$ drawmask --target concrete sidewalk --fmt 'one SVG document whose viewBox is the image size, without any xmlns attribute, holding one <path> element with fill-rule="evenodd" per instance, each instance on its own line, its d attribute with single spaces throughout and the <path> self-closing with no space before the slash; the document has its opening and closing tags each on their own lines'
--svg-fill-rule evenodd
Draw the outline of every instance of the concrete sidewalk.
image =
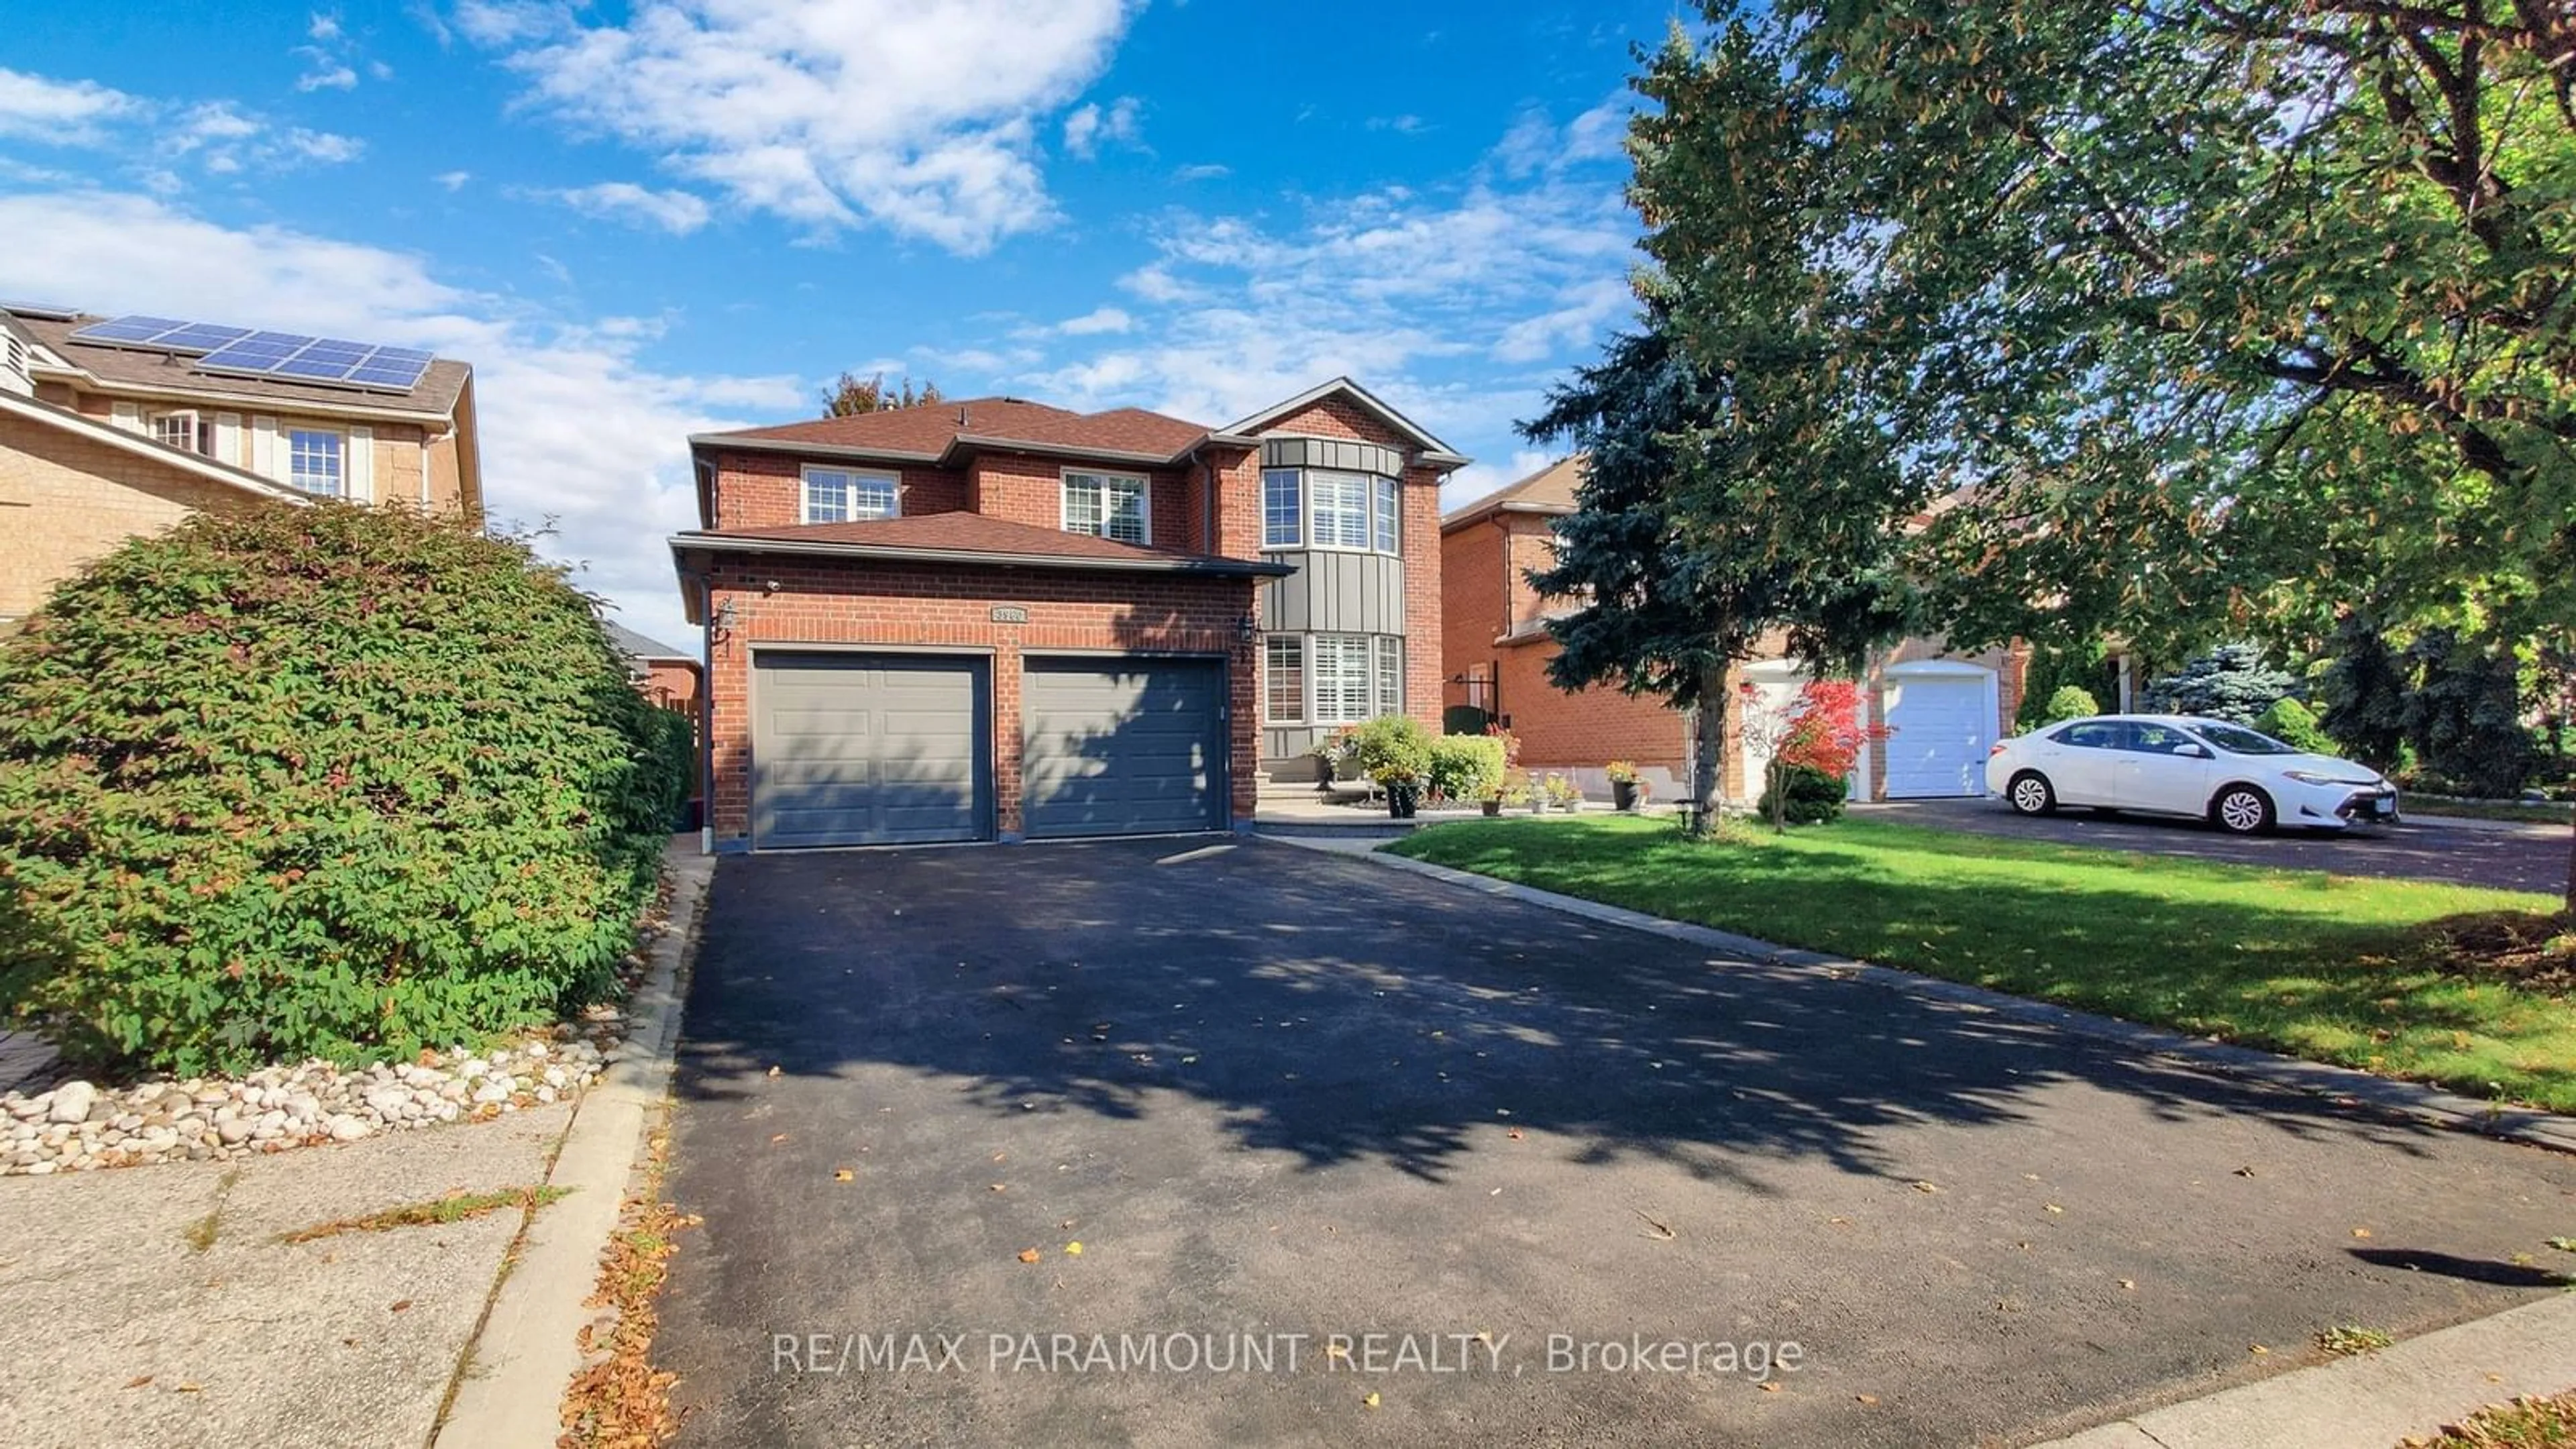
<svg viewBox="0 0 2576 1449">
<path fill-rule="evenodd" d="M 573 1108 L 554 1104 L 482 1124 L 387 1136 L 338 1147 L 304 1148 L 238 1164 L 188 1163 L 49 1177 L 0 1177 L 0 1364 L 7 1365 L 8 1391 L 0 1396 L 0 1444 L 88 1449 L 259 1445 L 349 1449 L 426 1443 L 524 1215 L 514 1207 L 450 1225 L 350 1233 L 294 1246 L 277 1240 L 295 1230 L 465 1191 L 480 1192 L 541 1184 Z"/>
</svg>

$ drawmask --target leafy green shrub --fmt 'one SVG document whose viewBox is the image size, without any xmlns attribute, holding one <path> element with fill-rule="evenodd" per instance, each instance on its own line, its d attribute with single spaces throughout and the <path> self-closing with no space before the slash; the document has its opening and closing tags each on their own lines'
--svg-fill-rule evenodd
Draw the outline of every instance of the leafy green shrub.
<svg viewBox="0 0 2576 1449">
<path fill-rule="evenodd" d="M 521 544 L 408 512 L 323 504 L 205 517 L 124 546 L 60 588 L 0 661 L 0 887 L 0 1006 L 30 1017 L 78 1057 L 123 1059 L 186 1074 L 308 1054 L 345 1060 L 478 1036 L 537 1020 L 603 985 L 631 938 L 687 780 L 686 722 L 648 705 L 631 686 L 587 599 Z"/>
<path fill-rule="evenodd" d="M 2336 744 L 2321 728 L 2314 713 L 2297 700 L 2285 698 L 2276 702 L 2255 721 L 2255 728 L 2298 749 L 2312 753 L 2332 755 L 2338 753 Z"/>
<path fill-rule="evenodd" d="M 1843 779 L 1811 767 L 1791 765 L 1781 772 L 1781 785 L 1786 795 L 1778 818 L 1783 824 L 1798 825 L 1826 823 L 1842 818 L 1848 787 Z M 1758 812 L 1767 817 L 1773 815 L 1773 790 L 1766 788 L 1756 807 Z"/>
<path fill-rule="evenodd" d="M 2078 686 L 2069 685 L 2056 688 L 2049 696 L 2037 724 L 2042 727 L 2069 720 L 2090 717 L 2102 712 L 2096 699 L 2090 692 Z"/>
<path fill-rule="evenodd" d="M 1350 757 L 1369 778 L 1383 781 L 1391 776 L 1420 777 L 1428 773 L 1432 762 L 1433 736 L 1420 722 L 1407 715 L 1391 714 L 1379 716 L 1351 728 L 1348 736 Z"/>
<path fill-rule="evenodd" d="M 1488 790 L 1499 787 L 1505 766 L 1504 741 L 1490 736 L 1452 735 L 1431 740 L 1427 775 L 1430 789 L 1441 798 L 1463 801 L 1482 798 Z"/>
</svg>

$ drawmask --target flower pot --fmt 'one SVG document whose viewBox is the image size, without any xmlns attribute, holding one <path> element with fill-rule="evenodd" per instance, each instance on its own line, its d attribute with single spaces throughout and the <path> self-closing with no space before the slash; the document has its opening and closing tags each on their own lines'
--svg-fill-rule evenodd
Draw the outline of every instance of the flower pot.
<svg viewBox="0 0 2576 1449">
<path fill-rule="evenodd" d="M 1480 802 L 1482 815 L 1489 818 L 1498 817 L 1501 813 L 1501 802 L 1497 800 L 1487 800 Z"/>
<path fill-rule="evenodd" d="M 1389 784 L 1386 788 L 1389 813 L 1392 818 L 1403 819 L 1415 819 L 1421 800 L 1420 786 L 1407 784 Z"/>
<path fill-rule="evenodd" d="M 1624 812 L 1633 811 L 1637 805 L 1638 797 L 1637 783 L 1633 781 L 1613 781 L 1612 785 L 1613 803 L 1616 810 Z"/>
</svg>

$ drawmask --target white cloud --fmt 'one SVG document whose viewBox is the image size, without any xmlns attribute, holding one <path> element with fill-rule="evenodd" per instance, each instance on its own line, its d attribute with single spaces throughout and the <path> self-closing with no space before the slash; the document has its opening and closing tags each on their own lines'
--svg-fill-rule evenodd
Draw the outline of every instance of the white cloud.
<svg viewBox="0 0 2576 1449">
<path fill-rule="evenodd" d="M 1535 473 L 1557 461 L 1563 455 L 1517 447 L 1505 460 L 1497 462 L 1478 461 L 1456 471 L 1444 482 L 1441 492 L 1441 505 L 1444 512 L 1454 510 Z"/>
<path fill-rule="evenodd" d="M 1190 182 L 1225 178 L 1231 174 L 1231 167 L 1218 163 L 1200 163 L 1180 166 L 1173 171 L 1174 180 Z"/>
<path fill-rule="evenodd" d="M 610 182 L 543 193 L 589 216 L 640 226 L 655 227 L 673 235 L 687 235 L 703 227 L 711 217 L 710 208 L 702 198 L 681 190 L 655 191 L 629 182 Z"/>
<path fill-rule="evenodd" d="M 1094 332 L 1062 325 L 1016 334 L 1039 347 L 1036 362 L 996 354 L 987 370 L 942 363 L 944 385 L 1006 387 L 1075 406 L 1142 405 L 1218 425 L 1340 374 L 1354 377 L 1452 445 L 1525 463 L 1513 424 L 1540 411 L 1548 385 L 1634 308 L 1628 282 L 1639 225 L 1620 194 L 1624 172 L 1591 138 L 1601 123 L 1583 118 L 1560 128 L 1540 117 L 1553 163 L 1525 169 L 1515 158 L 1536 143 L 1525 122 L 1496 145 L 1463 183 L 1434 195 L 1399 187 L 1309 199 L 1302 211 L 1248 215 L 1179 211 L 1154 229 L 1154 257 L 1118 280 L 1125 330 Z M 1470 473 L 1451 490 L 1489 489 L 1520 474 Z"/>
<path fill-rule="evenodd" d="M 0 295 L 40 295 L 95 309 L 193 317 L 423 346 L 474 365 L 488 507 L 495 519 L 533 526 L 554 520 L 548 554 L 587 565 L 578 582 L 619 602 L 621 622 L 674 643 L 689 642 L 664 538 L 696 523 L 684 437 L 808 406 L 805 384 L 793 377 L 697 376 L 657 369 L 642 354 L 661 327 L 655 319 L 566 319 L 443 282 L 419 256 L 272 226 L 231 229 L 150 197 L 105 191 L 53 191 L 0 197 Z"/>
<path fill-rule="evenodd" d="M 1133 96 L 1118 98 L 1105 109 L 1097 104 L 1085 104 L 1069 114 L 1063 123 L 1063 139 L 1065 150 L 1077 159 L 1094 159 L 1103 143 L 1136 144 L 1140 133 L 1141 103 Z"/>
<path fill-rule="evenodd" d="M 103 137 L 98 124 L 131 116 L 146 108 L 137 98 L 88 80 L 60 81 L 0 67 L 0 135 L 68 145 L 94 145 Z"/>
<path fill-rule="evenodd" d="M 619 23 L 587 23 L 579 11 L 551 0 L 468 0 L 455 12 L 458 29 L 529 78 L 532 104 L 582 130 L 615 136 L 678 171 L 820 235 L 865 222 L 972 255 L 1054 216 L 1035 161 L 1035 125 L 1102 73 L 1134 10 L 1133 0 L 937 0 L 906 6 L 871 0 L 636 0 Z"/>
<path fill-rule="evenodd" d="M 435 182 L 451 193 L 458 191 L 473 177 L 471 171 L 457 169 L 441 173 L 433 178 Z"/>
<path fill-rule="evenodd" d="M 317 42 L 329 42 L 339 39 L 343 32 L 338 18 L 334 15 L 316 12 L 311 14 L 307 31 L 308 37 Z"/>
<path fill-rule="evenodd" d="M 1133 329 L 1134 323 L 1132 316 L 1124 310 L 1113 306 L 1102 306 L 1089 313 L 1061 322 L 1054 330 L 1062 335 L 1077 336 L 1111 333 L 1125 333 Z"/>
<path fill-rule="evenodd" d="M 339 164 L 355 160 L 364 153 L 365 143 L 358 139 L 338 134 L 295 128 L 287 133 L 285 143 L 290 150 L 308 159 L 325 164 Z"/>
<path fill-rule="evenodd" d="M 326 58 L 314 58 L 314 67 L 296 80 L 296 89 L 301 92 L 310 92 L 323 89 L 353 90 L 358 83 L 357 73 L 345 64 Z"/>
</svg>

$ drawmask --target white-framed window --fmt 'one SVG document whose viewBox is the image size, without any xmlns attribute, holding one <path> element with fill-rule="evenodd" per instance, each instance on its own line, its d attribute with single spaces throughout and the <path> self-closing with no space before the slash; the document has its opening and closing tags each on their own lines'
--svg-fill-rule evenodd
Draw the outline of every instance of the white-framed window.
<svg viewBox="0 0 2576 1449">
<path fill-rule="evenodd" d="M 1381 553 L 1400 554 L 1400 487 L 1397 479 L 1377 475 L 1373 480 L 1373 527 L 1372 548 Z"/>
<path fill-rule="evenodd" d="M 1063 527 L 1067 530 L 1139 545 L 1150 543 L 1149 486 L 1144 477 L 1070 471 L 1063 474 L 1062 505 Z"/>
<path fill-rule="evenodd" d="M 196 412 L 188 409 L 155 414 L 150 420 L 152 435 L 165 445 L 194 453 L 211 452 L 209 430 Z"/>
<path fill-rule="evenodd" d="M 801 521 L 808 523 L 844 522 L 895 517 L 900 511 L 899 478 L 893 474 L 809 465 L 802 470 Z"/>
<path fill-rule="evenodd" d="M 1295 468 L 1265 469 L 1263 476 L 1264 548 L 1294 548 L 1304 541 L 1301 475 Z"/>
<path fill-rule="evenodd" d="M 1371 488 L 1369 475 L 1308 469 L 1304 479 L 1309 496 L 1309 543 L 1314 547 L 1366 551 L 1370 545 Z"/>
<path fill-rule="evenodd" d="M 291 486 L 305 492 L 329 496 L 343 496 L 346 491 L 346 438 L 336 430 L 296 428 L 288 432 L 288 481 Z"/>
<path fill-rule="evenodd" d="M 1375 702 L 1374 713 L 1380 715 L 1399 713 L 1403 710 L 1403 641 L 1399 636 L 1383 635 L 1376 637 Z"/>
<path fill-rule="evenodd" d="M 1276 724 L 1304 724 L 1307 718 L 1306 697 L 1305 639 L 1302 635 L 1274 634 L 1266 638 L 1265 708 L 1267 721 Z"/>
<path fill-rule="evenodd" d="M 1358 723 L 1373 716 L 1370 671 L 1372 652 L 1369 636 L 1318 634 L 1310 637 L 1313 684 L 1313 721 L 1322 724 Z"/>
</svg>

